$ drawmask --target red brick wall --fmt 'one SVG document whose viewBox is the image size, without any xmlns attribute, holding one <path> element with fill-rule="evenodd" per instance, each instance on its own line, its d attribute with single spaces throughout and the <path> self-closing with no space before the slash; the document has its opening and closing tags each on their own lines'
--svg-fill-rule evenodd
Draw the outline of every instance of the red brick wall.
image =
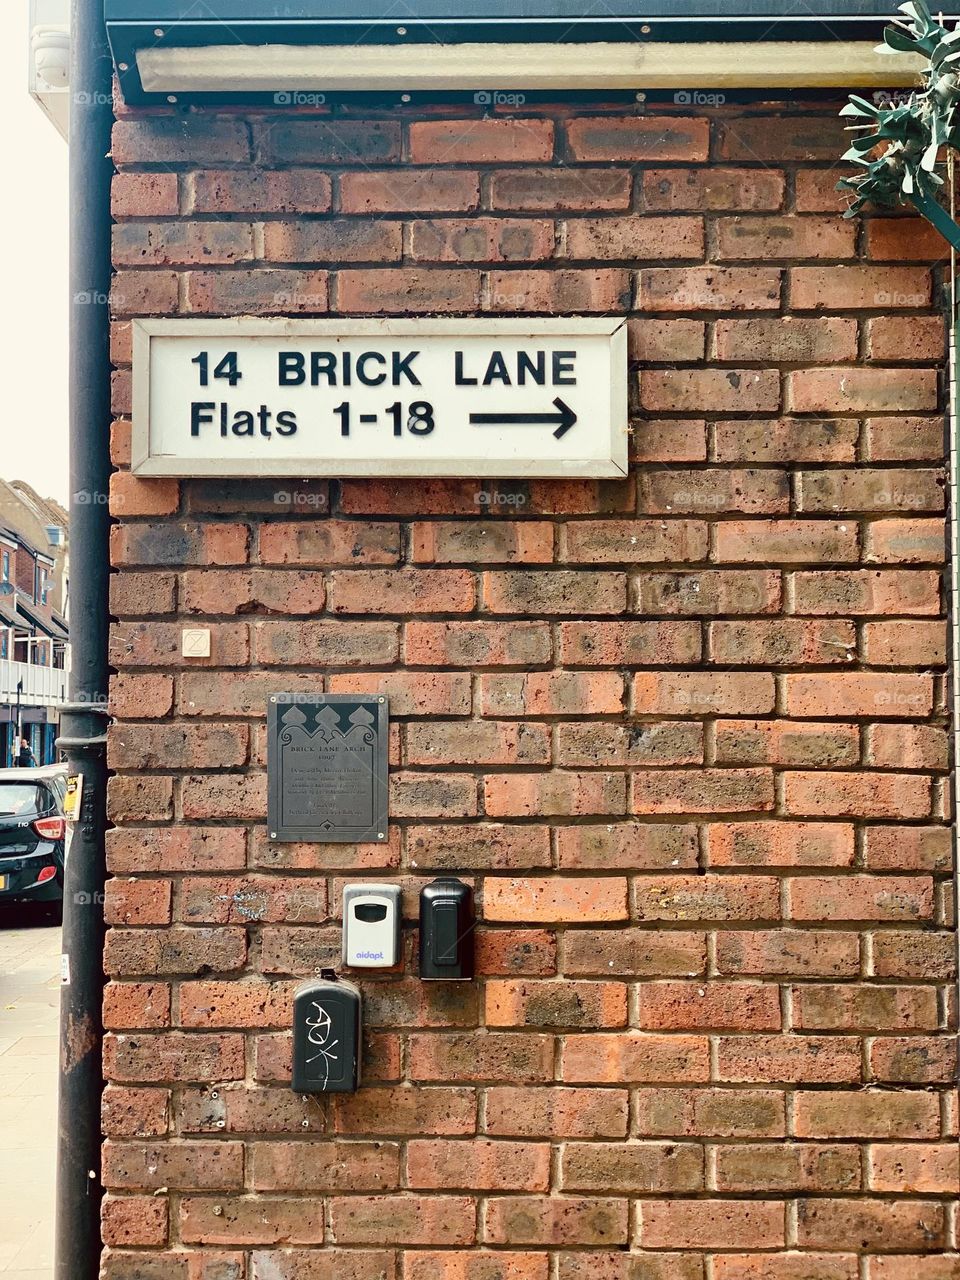
<svg viewBox="0 0 960 1280">
<path fill-rule="evenodd" d="M 912 221 L 841 222 L 835 184 L 843 137 L 832 105 L 726 107 L 706 117 L 607 107 L 537 109 L 522 118 L 483 119 L 471 108 L 305 116 L 128 116 L 117 123 L 115 401 L 113 704 L 106 1069 L 105 1276 L 110 1280 L 861 1280 L 948 1280 L 960 1275 L 949 1205 L 957 1190 L 951 869 L 944 675 L 942 325 L 931 288 L 941 243 Z M 292 312 L 329 314 L 630 312 L 634 470 L 625 481 L 136 482 L 128 475 L 129 315 Z M 291 988 L 338 955 L 341 886 L 358 875 L 400 880 L 411 922 L 419 885 L 442 869 L 471 879 L 481 905 L 475 985 L 421 985 L 408 926 L 403 973 L 363 978 L 368 1032 L 364 1089 L 339 1102 L 303 1101 L 289 1091 Z M 272 845 L 265 837 L 264 715 L 269 692 L 385 690 L 395 713 L 390 846 Z M 187 664 L 178 656 L 181 625 L 210 625 L 214 657 Z"/>
</svg>

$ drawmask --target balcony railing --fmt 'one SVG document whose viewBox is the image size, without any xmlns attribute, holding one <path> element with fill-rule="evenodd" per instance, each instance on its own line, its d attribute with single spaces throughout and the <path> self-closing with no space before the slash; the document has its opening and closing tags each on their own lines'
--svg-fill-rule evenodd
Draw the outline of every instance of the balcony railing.
<svg viewBox="0 0 960 1280">
<path fill-rule="evenodd" d="M 18 683 L 23 682 L 19 700 L 22 706 L 37 705 L 59 705 L 66 701 L 69 670 L 24 663 L 0 658 L 0 704 L 16 705 Z"/>
</svg>

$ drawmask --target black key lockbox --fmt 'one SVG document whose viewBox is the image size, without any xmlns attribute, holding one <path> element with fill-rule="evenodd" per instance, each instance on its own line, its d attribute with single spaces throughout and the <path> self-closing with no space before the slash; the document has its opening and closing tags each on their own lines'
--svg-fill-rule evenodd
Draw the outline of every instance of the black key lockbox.
<svg viewBox="0 0 960 1280">
<path fill-rule="evenodd" d="M 474 918 L 473 895 L 471 887 L 455 878 L 439 878 L 423 888 L 420 900 L 420 977 L 425 980 L 466 980 L 474 977 Z"/>
<path fill-rule="evenodd" d="M 292 1089 L 305 1094 L 356 1092 L 360 1083 L 362 1019 L 360 990 L 354 985 L 338 979 L 335 972 L 324 970 L 320 979 L 312 979 L 297 988 L 294 998 L 293 1060 Z"/>
</svg>

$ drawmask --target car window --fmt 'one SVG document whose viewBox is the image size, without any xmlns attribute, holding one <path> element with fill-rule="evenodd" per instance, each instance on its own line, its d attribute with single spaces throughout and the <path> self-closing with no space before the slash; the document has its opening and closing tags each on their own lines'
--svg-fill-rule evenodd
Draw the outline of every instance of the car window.
<svg viewBox="0 0 960 1280">
<path fill-rule="evenodd" d="M 51 807 L 51 797 L 44 787 L 39 784 L 14 783 L 0 783 L 0 817 L 46 813 Z"/>
</svg>

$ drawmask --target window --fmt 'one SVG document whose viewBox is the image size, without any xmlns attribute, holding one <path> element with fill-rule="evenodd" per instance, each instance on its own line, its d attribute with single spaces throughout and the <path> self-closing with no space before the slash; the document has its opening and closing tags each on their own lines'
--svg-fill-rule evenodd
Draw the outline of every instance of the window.
<svg viewBox="0 0 960 1280">
<path fill-rule="evenodd" d="M 4 550 L 0 559 L 0 581 L 6 582 L 10 582 L 10 570 L 11 566 L 10 551 Z"/>
<path fill-rule="evenodd" d="M 3 630 L 0 634 L 0 659 L 7 659 L 9 656 L 9 648 L 10 634 L 8 630 Z"/>
</svg>

